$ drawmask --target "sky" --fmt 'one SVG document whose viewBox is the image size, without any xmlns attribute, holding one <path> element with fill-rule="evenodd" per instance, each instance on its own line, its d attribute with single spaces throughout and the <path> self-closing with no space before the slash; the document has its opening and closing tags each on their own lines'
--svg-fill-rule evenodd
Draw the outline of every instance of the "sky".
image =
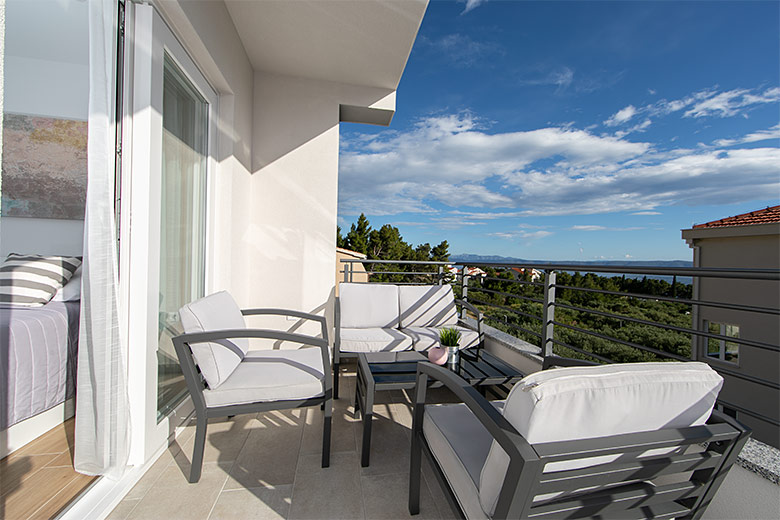
<svg viewBox="0 0 780 520">
<path fill-rule="evenodd" d="M 691 260 L 692 254 L 679 232 L 696 224 L 780 204 L 780 1 L 612 2 L 503 1 L 490 0 L 430 1 L 397 93 L 397 110 L 389 128 L 342 123 L 339 165 L 339 224 L 345 231 L 363 211 L 375 229 L 387 223 L 398 227 L 406 242 L 435 244 L 447 239 L 451 254 L 497 255 L 535 260 Z"/>
</svg>

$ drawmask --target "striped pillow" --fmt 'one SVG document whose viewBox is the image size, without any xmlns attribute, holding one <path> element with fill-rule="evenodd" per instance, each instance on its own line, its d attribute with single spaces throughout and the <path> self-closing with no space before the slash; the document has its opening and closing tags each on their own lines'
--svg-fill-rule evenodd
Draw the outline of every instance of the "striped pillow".
<svg viewBox="0 0 780 520">
<path fill-rule="evenodd" d="M 81 258 L 77 257 L 26 255 L 11 253 L 0 267 L 0 304 L 9 304 L 28 307 L 38 307 L 48 303 L 57 291 L 66 284 L 81 263 Z"/>
</svg>

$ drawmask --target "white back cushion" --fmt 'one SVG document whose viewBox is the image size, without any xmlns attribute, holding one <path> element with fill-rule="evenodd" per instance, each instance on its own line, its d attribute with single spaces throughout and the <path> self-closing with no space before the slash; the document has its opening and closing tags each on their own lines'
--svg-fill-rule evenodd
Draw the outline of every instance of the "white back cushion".
<svg viewBox="0 0 780 520">
<path fill-rule="evenodd" d="M 458 321 L 457 310 L 455 306 L 453 291 L 451 285 L 434 285 L 418 286 L 399 286 L 400 320 L 401 328 L 412 327 L 438 327 L 452 325 L 456 325 Z"/>
<path fill-rule="evenodd" d="M 723 382 L 722 377 L 705 363 L 693 362 L 654 362 L 551 369 L 529 375 L 515 385 L 508 395 L 503 415 L 530 444 L 600 437 L 667 428 L 679 428 L 703 424 L 709 417 Z M 490 516 L 494 512 L 509 460 L 508 456 L 494 440 L 482 471 L 480 482 L 480 503 Z M 574 466 L 581 467 L 610 461 L 596 458 L 589 463 Z M 557 470 L 573 468 L 556 467 Z"/>
<path fill-rule="evenodd" d="M 182 307 L 179 312 L 182 325 L 185 332 L 190 333 L 232 329 L 246 329 L 244 318 L 238 306 L 230 294 L 225 291 L 221 291 L 195 301 Z M 195 343 L 190 345 L 196 362 L 210 389 L 218 388 L 233 372 L 244 357 L 249 347 L 249 340 L 245 338 L 235 339 L 231 338 L 214 343 Z"/>
<path fill-rule="evenodd" d="M 398 287 L 394 285 L 375 284 L 341 283 L 339 287 L 339 299 L 341 316 L 340 323 L 341 328 L 397 328 L 399 323 L 398 292 Z"/>
</svg>

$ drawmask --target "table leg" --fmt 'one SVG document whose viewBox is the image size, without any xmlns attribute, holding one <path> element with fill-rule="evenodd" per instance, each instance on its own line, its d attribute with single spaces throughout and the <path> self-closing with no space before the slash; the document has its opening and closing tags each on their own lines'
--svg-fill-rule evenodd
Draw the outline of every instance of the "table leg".
<svg viewBox="0 0 780 520">
<path fill-rule="evenodd" d="M 361 466 L 365 467 L 369 466 L 370 451 L 374 396 L 373 388 L 368 388 L 364 396 L 364 406 L 361 411 L 363 424 L 363 432 L 361 458 Z"/>
</svg>

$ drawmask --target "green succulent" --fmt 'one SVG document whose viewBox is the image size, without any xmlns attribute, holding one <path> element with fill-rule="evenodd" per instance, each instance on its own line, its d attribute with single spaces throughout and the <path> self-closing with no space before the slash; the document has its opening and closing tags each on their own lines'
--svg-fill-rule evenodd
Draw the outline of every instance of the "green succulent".
<svg viewBox="0 0 780 520">
<path fill-rule="evenodd" d="M 441 345 L 445 347 L 450 346 L 454 347 L 459 346 L 459 342 L 461 337 L 461 332 L 454 328 L 444 328 L 439 331 L 439 337 Z"/>
</svg>

